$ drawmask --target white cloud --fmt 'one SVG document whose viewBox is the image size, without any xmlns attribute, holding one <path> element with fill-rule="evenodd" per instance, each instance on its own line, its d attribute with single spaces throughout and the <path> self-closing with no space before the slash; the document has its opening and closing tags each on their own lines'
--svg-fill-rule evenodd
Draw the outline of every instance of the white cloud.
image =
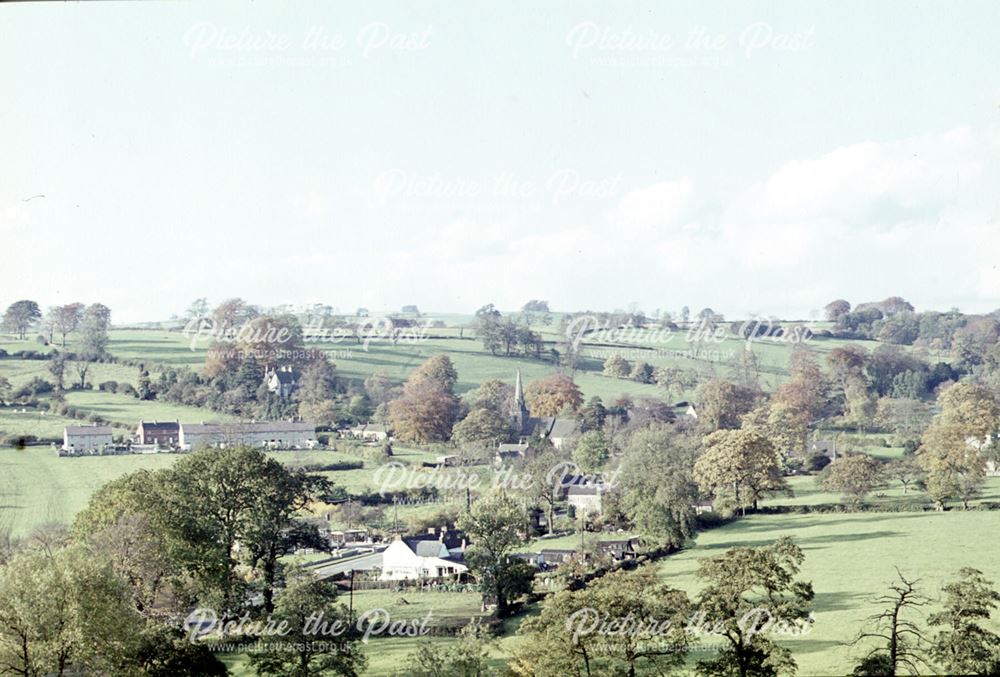
<svg viewBox="0 0 1000 677">
<path fill-rule="evenodd" d="M 627 193 L 622 199 L 620 205 L 621 214 L 626 223 L 643 227 L 651 226 L 676 225 L 694 206 L 694 190 L 692 182 L 688 176 L 676 181 L 664 181 Z"/>
</svg>

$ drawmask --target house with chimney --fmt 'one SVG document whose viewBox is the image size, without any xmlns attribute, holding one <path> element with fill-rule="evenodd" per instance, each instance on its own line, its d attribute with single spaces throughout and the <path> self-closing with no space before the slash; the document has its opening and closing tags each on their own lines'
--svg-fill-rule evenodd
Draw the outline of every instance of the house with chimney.
<svg viewBox="0 0 1000 677">
<path fill-rule="evenodd" d="M 64 439 L 61 451 L 71 454 L 87 454 L 100 453 L 113 444 L 113 432 L 111 427 L 94 424 L 87 426 L 65 426 L 64 431 Z"/>
<path fill-rule="evenodd" d="M 286 366 L 276 369 L 269 370 L 265 376 L 265 383 L 269 392 L 277 395 L 282 398 L 287 398 L 291 396 L 298 384 L 298 373 L 289 366 Z"/>
<path fill-rule="evenodd" d="M 180 425 L 178 421 L 166 422 L 153 421 L 149 422 L 140 420 L 137 427 L 135 437 L 136 443 L 140 445 L 155 445 L 165 447 L 173 447 L 180 444 Z"/>
<path fill-rule="evenodd" d="M 443 529 L 439 532 L 431 527 L 426 534 L 410 537 L 397 537 L 382 554 L 382 559 L 380 580 L 413 580 L 436 579 L 458 576 L 467 572 L 468 568 L 464 562 L 464 553 L 466 545 L 465 535 L 458 531 Z"/>
</svg>

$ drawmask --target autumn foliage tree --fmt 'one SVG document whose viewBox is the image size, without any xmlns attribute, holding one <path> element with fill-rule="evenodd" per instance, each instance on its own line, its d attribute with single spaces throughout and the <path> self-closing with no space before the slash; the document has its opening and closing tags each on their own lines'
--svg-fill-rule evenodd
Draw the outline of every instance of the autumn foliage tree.
<svg viewBox="0 0 1000 677">
<path fill-rule="evenodd" d="M 977 495 L 985 478 L 987 454 L 996 444 L 997 421 L 1000 416 L 1000 404 L 986 387 L 964 381 L 949 388 L 939 396 L 940 411 L 922 437 L 917 459 L 927 475 L 927 491 L 941 510 L 948 499 L 960 499 L 966 508 L 969 501 Z"/>
<path fill-rule="evenodd" d="M 823 482 L 824 486 L 843 493 L 854 506 L 860 505 L 864 500 L 865 496 L 875 488 L 881 481 L 881 469 L 878 461 L 866 454 L 856 454 L 839 458 L 831 463 L 825 470 L 826 477 Z"/>
<path fill-rule="evenodd" d="M 699 425 L 707 434 L 722 429 L 734 429 L 740 427 L 740 418 L 753 408 L 759 393 L 723 379 L 713 379 L 698 386 L 695 392 L 695 401 L 698 407 L 698 417 Z"/>
<path fill-rule="evenodd" d="M 706 449 L 694 464 L 694 477 L 703 491 L 717 494 L 731 489 L 735 495 L 735 503 L 744 513 L 748 503 L 753 509 L 757 508 L 759 499 L 769 492 L 786 492 L 790 491 L 781 471 L 778 454 L 772 442 L 758 430 L 750 428 L 737 430 L 720 430 L 707 436 L 704 441 Z"/>
<path fill-rule="evenodd" d="M 423 443 L 448 440 L 459 411 L 459 402 L 453 391 L 458 374 L 447 355 L 436 355 L 425 362 L 412 373 L 405 383 L 402 396 L 389 404 L 389 419 L 396 438 L 402 441 Z"/>
<path fill-rule="evenodd" d="M 530 383 L 525 390 L 525 399 L 530 412 L 535 416 L 556 416 L 567 410 L 576 411 L 583 403 L 582 392 L 570 377 L 560 374 L 554 374 L 545 378 Z"/>
</svg>

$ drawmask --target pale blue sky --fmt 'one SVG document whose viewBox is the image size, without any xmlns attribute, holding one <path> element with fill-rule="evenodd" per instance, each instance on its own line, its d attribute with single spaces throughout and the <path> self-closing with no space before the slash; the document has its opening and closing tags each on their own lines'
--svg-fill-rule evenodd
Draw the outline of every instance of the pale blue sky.
<svg viewBox="0 0 1000 677">
<path fill-rule="evenodd" d="M 215 302 L 235 294 L 261 304 L 324 302 L 348 311 L 358 306 L 393 309 L 410 302 L 437 311 L 470 311 L 489 301 L 508 309 L 544 297 L 557 309 L 610 309 L 636 302 L 646 310 L 709 306 L 734 317 L 751 312 L 805 317 L 836 296 L 860 302 L 900 293 L 920 307 L 1000 308 L 1000 4 L 927 2 L 555 3 L 113 3 L 0 5 L 0 236 L 4 253 L 0 305 L 26 296 L 46 305 L 75 300 L 105 302 L 121 321 L 162 319 L 203 295 Z M 721 41 L 714 50 L 686 44 L 692 30 Z"/>
</svg>

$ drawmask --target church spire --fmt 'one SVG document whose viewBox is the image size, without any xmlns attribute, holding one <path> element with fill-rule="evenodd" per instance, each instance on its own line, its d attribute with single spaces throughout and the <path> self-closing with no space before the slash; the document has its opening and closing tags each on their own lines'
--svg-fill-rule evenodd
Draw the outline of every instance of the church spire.
<svg viewBox="0 0 1000 677">
<path fill-rule="evenodd" d="M 514 398 L 512 405 L 511 415 L 513 420 L 514 426 L 519 435 L 523 435 L 528 421 L 529 415 L 525 400 L 523 387 L 520 372 L 518 369 L 516 375 Z"/>
</svg>

